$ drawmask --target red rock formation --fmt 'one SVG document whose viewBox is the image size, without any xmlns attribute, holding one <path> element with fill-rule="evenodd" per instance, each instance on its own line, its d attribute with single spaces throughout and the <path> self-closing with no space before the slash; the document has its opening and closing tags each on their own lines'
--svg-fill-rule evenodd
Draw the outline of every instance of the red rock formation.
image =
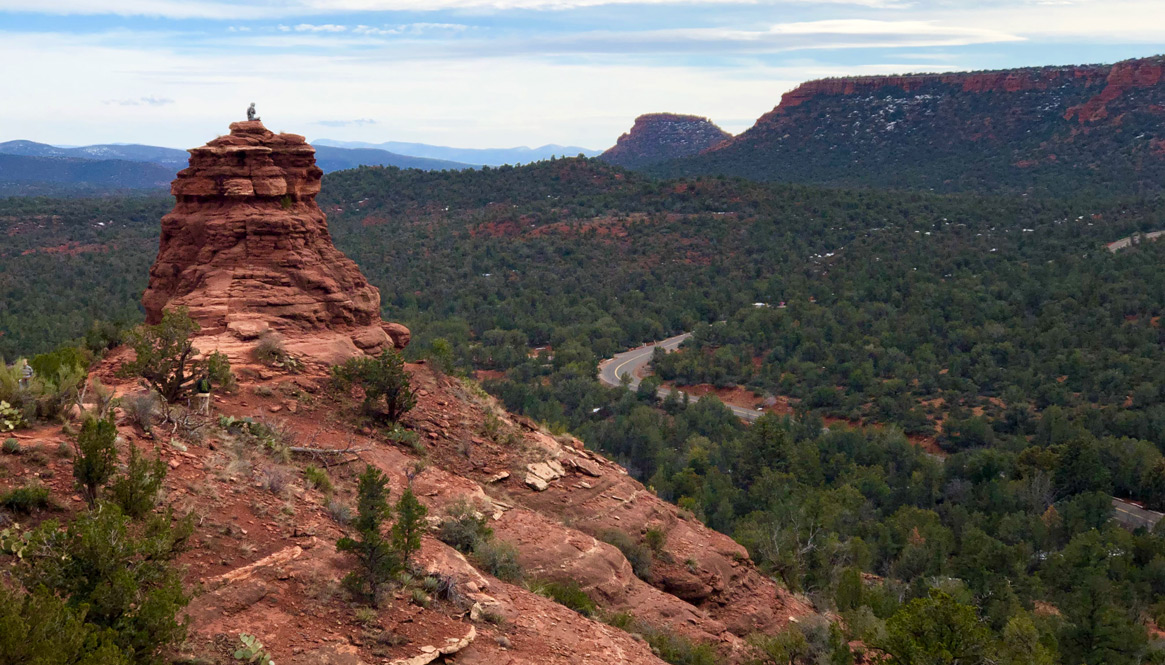
<svg viewBox="0 0 1165 665">
<path fill-rule="evenodd" d="M 1074 117 L 1082 124 L 1104 120 L 1108 115 L 1107 105 L 1123 96 L 1133 88 L 1156 86 L 1165 79 L 1165 63 L 1160 59 L 1146 59 L 1121 62 L 1113 65 L 1106 78 L 1106 86 L 1100 93 L 1083 104 L 1070 108 L 1064 116 L 1070 120 Z"/>
<path fill-rule="evenodd" d="M 216 346 L 229 345 L 230 339 L 252 339 L 269 330 L 282 334 L 291 350 L 331 362 L 365 351 L 373 353 L 390 344 L 402 348 L 410 336 L 404 326 L 380 322 L 378 290 L 368 283 L 355 264 L 332 245 L 325 216 L 313 199 L 320 189 L 322 171 L 315 165 L 314 150 L 301 135 L 269 132 L 258 120 L 230 124 L 231 133 L 191 150 L 190 165 L 173 180 L 171 190 L 177 201 L 173 211 L 163 218 L 160 247 L 143 300 L 149 324 L 158 322 L 165 308 L 187 306 L 205 335 L 217 336 Z"/>
<path fill-rule="evenodd" d="M 1164 138 L 1161 119 L 1165 116 L 1165 56 L 1157 56 L 1104 65 L 1029 68 L 982 72 L 852 77 L 810 81 L 785 94 L 779 105 L 758 119 L 750 129 L 699 154 L 646 167 L 657 176 L 732 175 L 755 179 L 851 186 L 932 189 L 938 191 L 987 190 L 1065 193 L 1084 190 L 1141 192 L 1159 190 L 1165 168 L 1158 146 Z"/>
<path fill-rule="evenodd" d="M 966 92 L 1019 92 L 1029 90 L 1046 90 L 1059 85 L 1067 79 L 1084 79 L 1090 83 L 1103 81 L 1110 71 L 1109 66 L 1089 66 L 1085 67 L 1052 67 L 982 72 L 938 74 L 918 74 L 879 76 L 865 76 L 825 79 L 809 81 L 784 94 L 780 104 L 774 111 L 797 106 L 814 97 L 826 95 L 849 95 L 870 93 L 885 87 L 899 88 L 907 93 L 934 84 L 955 86 Z"/>
<path fill-rule="evenodd" d="M 777 124 L 778 118 L 811 99 L 822 96 L 871 94 L 884 88 L 896 88 L 908 93 L 937 84 L 952 86 L 964 92 L 974 93 L 1003 92 L 1011 93 L 1036 90 L 1047 90 L 1060 85 L 1065 81 L 1072 80 L 1079 83 L 1082 78 L 1086 85 L 1102 85 L 1112 68 L 1102 65 L 1083 67 L 1051 67 L 964 73 L 892 75 L 888 76 L 862 76 L 813 80 L 802 84 L 783 95 L 780 104 L 757 120 L 755 127 Z M 727 141 L 711 148 L 715 150 L 727 147 L 734 141 Z M 746 140 L 743 133 L 736 140 Z"/>
<path fill-rule="evenodd" d="M 694 155 L 720 144 L 732 137 L 705 117 L 664 113 L 639 115 L 630 131 L 620 136 L 616 145 L 602 154 L 600 158 L 610 163 L 630 168 L 634 168 L 670 159 Z"/>
</svg>

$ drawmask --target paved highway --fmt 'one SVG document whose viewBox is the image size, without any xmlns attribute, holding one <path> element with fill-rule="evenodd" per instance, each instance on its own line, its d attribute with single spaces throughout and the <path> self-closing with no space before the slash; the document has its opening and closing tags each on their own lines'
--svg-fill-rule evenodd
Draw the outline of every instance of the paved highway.
<svg viewBox="0 0 1165 665">
<path fill-rule="evenodd" d="M 1113 497 L 1112 502 L 1114 510 L 1113 518 L 1125 527 L 1132 529 L 1143 526 L 1151 530 L 1158 521 L 1163 517 L 1162 513 L 1145 509 L 1135 504 Z"/>
<path fill-rule="evenodd" d="M 621 377 L 630 376 L 630 390 L 636 390 L 641 382 L 636 373 L 639 369 L 650 363 L 655 348 L 659 347 L 672 352 L 691 336 L 689 332 L 660 341 L 617 354 L 613 358 L 602 361 L 599 365 L 599 378 L 604 384 L 615 387 L 622 386 Z M 750 422 L 759 418 L 764 412 L 730 405 L 725 405 L 737 416 Z M 658 395 L 661 399 L 666 398 L 674 390 L 667 388 L 659 388 Z M 676 392 L 682 399 L 684 393 L 676 389 Z"/>
</svg>

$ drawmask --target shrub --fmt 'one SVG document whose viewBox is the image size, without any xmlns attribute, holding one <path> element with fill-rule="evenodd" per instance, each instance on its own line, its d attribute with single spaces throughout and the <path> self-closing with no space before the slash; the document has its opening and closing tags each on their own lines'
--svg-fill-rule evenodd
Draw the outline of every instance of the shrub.
<svg viewBox="0 0 1165 665">
<path fill-rule="evenodd" d="M 314 465 L 308 465 L 303 471 L 304 478 L 310 487 L 317 489 L 326 494 L 330 494 L 334 489 L 330 479 L 326 471 Z"/>
<path fill-rule="evenodd" d="M 628 612 L 617 612 L 615 613 L 606 614 L 601 618 L 607 624 L 623 630 L 631 630 L 635 622 L 634 616 Z"/>
<path fill-rule="evenodd" d="M 355 595 L 362 596 L 374 605 L 378 604 L 379 591 L 401 568 L 401 558 L 381 532 L 382 523 L 389 513 L 387 478 L 375 467 L 367 464 L 358 484 L 358 506 L 355 524 L 358 538 L 344 537 L 337 541 L 337 550 L 351 553 L 357 558 L 357 570 L 351 572 L 345 579 L 345 584 Z"/>
<path fill-rule="evenodd" d="M 229 360 L 225 354 L 217 351 L 210 354 L 204 361 L 205 367 L 205 371 L 210 381 L 217 385 L 225 392 L 229 393 L 235 391 L 237 387 L 237 382 L 236 378 L 231 370 L 231 366 Z"/>
<path fill-rule="evenodd" d="M 82 373 L 88 368 L 91 358 L 87 352 L 79 348 L 65 346 L 50 352 L 34 356 L 28 363 L 34 371 L 34 376 L 47 377 L 54 377 L 64 372 L 72 374 L 79 369 Z"/>
<path fill-rule="evenodd" d="M 95 403 L 96 417 L 100 419 L 107 418 L 115 405 L 119 402 L 113 390 L 107 387 L 98 379 L 94 379 L 91 385 Z"/>
<path fill-rule="evenodd" d="M 35 406 L 36 417 L 45 420 L 59 420 L 76 400 L 79 388 L 85 380 L 86 369 L 82 366 L 63 364 L 54 373 L 34 376 L 31 389 Z"/>
<path fill-rule="evenodd" d="M 76 442 L 76 457 L 73 468 L 77 489 L 91 507 L 95 504 L 100 487 L 107 482 L 115 470 L 116 458 L 116 449 L 115 444 L 117 433 L 116 427 L 112 421 L 89 418 L 84 422 Z"/>
<path fill-rule="evenodd" d="M 374 609 L 370 607 L 359 607 L 354 611 L 354 616 L 359 623 L 366 627 L 371 627 L 379 624 L 380 620 L 379 613 Z"/>
<path fill-rule="evenodd" d="M 472 553 L 479 542 L 488 541 L 493 535 L 492 529 L 488 527 L 486 518 L 465 500 L 460 500 L 447 508 L 447 517 L 441 524 L 438 534 L 440 540 L 464 553 Z"/>
<path fill-rule="evenodd" d="M 113 641 L 110 633 L 91 623 L 85 621 L 85 609 L 72 606 L 63 599 L 55 597 L 49 590 L 41 588 L 32 593 L 9 589 L 4 584 L 0 584 L 0 649 L 0 663 L 37 663 L 71 665 L 130 665 L 134 662 Z"/>
<path fill-rule="evenodd" d="M 640 623 L 636 623 L 634 628 L 648 643 L 654 652 L 663 660 L 674 665 L 714 665 L 719 660 L 713 647 L 708 644 L 696 644 L 684 637 L 663 629 L 659 629 Z"/>
<path fill-rule="evenodd" d="M 426 526 L 425 518 L 428 510 L 417 500 L 410 487 L 406 487 L 395 507 L 396 520 L 392 528 L 392 540 L 393 546 L 399 555 L 403 566 L 407 569 L 413 554 L 420 549 L 422 535 Z"/>
<path fill-rule="evenodd" d="M 765 654 L 771 662 L 784 663 L 793 663 L 806 662 L 812 651 L 810 645 L 803 632 L 794 624 L 771 636 L 755 637 L 750 640 L 750 644 Z"/>
<path fill-rule="evenodd" d="M 610 529 L 600 534 L 599 538 L 619 549 L 631 565 L 635 575 L 645 581 L 649 581 L 653 562 L 651 551 L 648 547 L 636 542 L 626 533 L 616 529 Z"/>
<path fill-rule="evenodd" d="M 201 374 L 212 373 L 211 379 L 221 385 L 224 380 L 233 381 L 225 355 L 216 353 L 204 360 L 196 360 L 199 353 L 189 338 L 201 328 L 190 316 L 186 307 L 165 311 L 161 322 L 155 325 L 142 325 L 126 333 L 126 342 L 135 350 L 135 360 L 123 365 L 119 372 L 123 376 L 139 376 L 167 402 L 174 403 L 187 395 L 192 385 Z"/>
<path fill-rule="evenodd" d="M 343 526 L 349 524 L 352 520 L 352 513 L 350 508 L 341 501 L 331 496 L 325 503 L 325 509 L 334 521 Z"/>
<path fill-rule="evenodd" d="M 454 369 L 455 363 L 452 346 L 446 339 L 438 337 L 430 341 L 429 346 L 425 355 L 431 367 L 439 374 L 450 374 Z"/>
<path fill-rule="evenodd" d="M 157 496 L 168 471 L 168 467 L 158 454 L 153 460 L 146 460 L 135 445 L 130 445 L 128 463 L 125 472 L 110 485 L 110 494 L 113 500 L 125 514 L 135 519 L 140 519 L 153 510 L 157 503 Z"/>
<path fill-rule="evenodd" d="M 664 546 L 667 538 L 666 534 L 660 527 L 648 528 L 645 534 L 645 544 L 655 556 L 661 556 L 664 552 Z"/>
<path fill-rule="evenodd" d="M 127 396 L 121 399 L 121 405 L 130 422 L 146 432 L 150 431 L 154 421 L 158 417 L 160 409 L 159 399 L 156 393 L 152 391 Z"/>
<path fill-rule="evenodd" d="M 50 460 L 42 443 L 37 443 L 28 449 L 28 458 L 31 464 L 39 466 L 45 466 L 49 464 Z M 42 477 L 49 477 L 44 475 L 48 471 L 42 471 Z"/>
<path fill-rule="evenodd" d="M 23 487 L 13 489 L 0 496 L 0 506 L 15 512 L 29 513 L 36 509 L 47 507 L 49 503 L 49 489 L 39 485 L 27 485 Z"/>
<path fill-rule="evenodd" d="M 11 455 L 18 455 L 21 451 L 21 447 L 19 441 L 14 438 L 8 438 L 3 441 L 2 449 L 3 453 Z"/>
<path fill-rule="evenodd" d="M 542 582 L 534 585 L 532 590 L 539 594 L 549 598 L 587 617 L 595 616 L 597 608 L 593 600 L 580 588 L 576 582 L 571 581 L 566 583 L 554 582 Z"/>
<path fill-rule="evenodd" d="M 272 466 L 268 466 L 263 469 L 261 473 L 261 484 L 263 489 L 274 494 L 281 494 L 287 487 L 289 481 L 288 474 L 281 468 Z"/>
<path fill-rule="evenodd" d="M 256 361 L 266 365 L 271 365 L 282 360 L 287 354 L 283 344 L 282 338 L 276 333 L 270 331 L 263 334 L 260 338 L 252 353 Z"/>
<path fill-rule="evenodd" d="M 30 534 L 28 550 L 38 554 L 20 559 L 13 571 L 26 589 L 42 589 L 67 600 L 71 607 L 88 606 L 85 620 L 107 630 L 109 639 L 124 652 L 132 654 L 135 665 L 162 665 L 164 654 L 186 637 L 186 623 L 177 615 L 190 599 L 182 589 L 180 573 L 171 561 L 183 550 L 193 527 L 189 517 L 172 525 L 170 514 L 157 515 L 144 524 L 136 525 L 113 504 L 101 503 L 93 510 L 81 514 L 63 530 L 54 520 L 47 521 Z"/>
<path fill-rule="evenodd" d="M 395 423 L 416 405 L 415 391 L 411 388 L 410 375 L 405 371 L 403 361 L 399 353 L 387 348 L 377 358 L 361 357 L 351 358 L 342 365 L 332 367 L 333 383 L 339 390 L 349 390 L 354 386 L 360 388 L 364 394 L 363 411 L 379 420 Z"/>
<path fill-rule="evenodd" d="M 274 457 L 286 462 L 290 457 L 289 447 L 294 441 L 294 432 L 285 421 L 270 419 L 235 418 L 230 416 L 219 416 L 218 425 L 231 434 L 242 438 L 263 448 Z"/>
<path fill-rule="evenodd" d="M 276 333 L 268 332 L 261 336 L 252 353 L 255 360 L 264 365 L 283 369 L 291 373 L 297 373 L 303 369 L 302 362 L 287 352 L 284 346 L 282 338 Z"/>
<path fill-rule="evenodd" d="M 499 579 L 510 582 L 517 582 L 521 580 L 523 572 L 518 560 L 518 551 L 511 543 L 487 540 L 485 541 L 478 541 L 473 551 L 473 558 L 480 567 Z"/>
<path fill-rule="evenodd" d="M 85 348 L 92 353 L 99 355 L 121 344 L 124 334 L 124 328 L 118 324 L 106 321 L 97 320 L 92 323 L 84 338 Z"/>
<path fill-rule="evenodd" d="M 840 573 L 835 594 L 835 603 L 838 611 L 847 611 L 855 609 L 863 604 L 862 599 L 864 585 L 860 569 L 853 567 L 847 567 Z"/>
<path fill-rule="evenodd" d="M 430 596 L 421 588 L 414 588 L 411 592 L 411 599 L 413 603 L 421 607 L 428 608 L 430 604 L 431 600 Z"/>
</svg>

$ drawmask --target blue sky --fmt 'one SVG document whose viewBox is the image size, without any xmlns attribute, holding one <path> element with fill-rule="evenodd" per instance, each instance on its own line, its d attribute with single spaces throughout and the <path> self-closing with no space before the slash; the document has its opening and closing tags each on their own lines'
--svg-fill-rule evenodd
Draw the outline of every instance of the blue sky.
<svg viewBox="0 0 1165 665">
<path fill-rule="evenodd" d="M 22 138 L 58 144 L 135 142 L 186 148 L 222 134 L 252 100 L 271 129 L 344 140 L 411 141 L 467 147 L 501 147 L 555 143 L 605 149 L 642 113 L 668 111 L 708 116 L 731 133 L 741 132 L 799 82 L 816 78 L 861 74 L 990 69 L 1040 65 L 1109 62 L 1165 52 L 1165 0 L 755 0 L 749 3 L 725 0 L 297 0 L 0 0 L 0 70 L 9 93 L 0 107 L 0 140 Z"/>
</svg>

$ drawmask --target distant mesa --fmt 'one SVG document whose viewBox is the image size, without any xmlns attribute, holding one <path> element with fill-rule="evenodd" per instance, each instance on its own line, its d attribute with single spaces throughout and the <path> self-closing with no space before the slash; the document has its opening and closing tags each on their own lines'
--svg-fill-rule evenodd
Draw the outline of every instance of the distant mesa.
<svg viewBox="0 0 1165 665">
<path fill-rule="evenodd" d="M 992 189 L 1076 193 L 1083 187 L 1103 193 L 1160 191 L 1165 173 L 1165 55 L 1104 65 L 1058 66 L 961 73 L 847 77 L 806 82 L 783 96 L 779 105 L 758 119 L 754 126 L 726 142 L 701 153 L 650 166 L 647 170 L 658 176 L 731 175 L 757 179 L 832 185 L 979 191 Z"/>
<path fill-rule="evenodd" d="M 164 308 L 186 307 L 202 327 L 201 335 L 214 337 L 215 348 L 242 353 L 243 343 L 271 331 L 282 335 L 290 352 L 332 363 L 362 352 L 374 353 L 391 345 L 402 349 L 410 337 L 405 327 L 380 321 L 380 292 L 370 285 L 354 263 L 333 246 L 325 216 L 314 200 L 320 189 L 322 171 L 315 163 L 314 150 L 301 135 L 270 132 L 257 120 L 230 124 L 231 133 L 190 151 L 189 167 L 179 172 L 170 189 L 177 200 L 174 209 L 162 219 L 160 247 L 143 300 L 149 324 L 160 321 Z"/>
<path fill-rule="evenodd" d="M 695 155 L 719 145 L 732 138 L 730 134 L 721 129 L 710 120 L 700 116 L 665 113 L 639 115 L 630 131 L 619 137 L 616 145 L 602 154 L 599 158 L 609 163 L 629 168 L 636 168 L 673 159 Z"/>
</svg>

